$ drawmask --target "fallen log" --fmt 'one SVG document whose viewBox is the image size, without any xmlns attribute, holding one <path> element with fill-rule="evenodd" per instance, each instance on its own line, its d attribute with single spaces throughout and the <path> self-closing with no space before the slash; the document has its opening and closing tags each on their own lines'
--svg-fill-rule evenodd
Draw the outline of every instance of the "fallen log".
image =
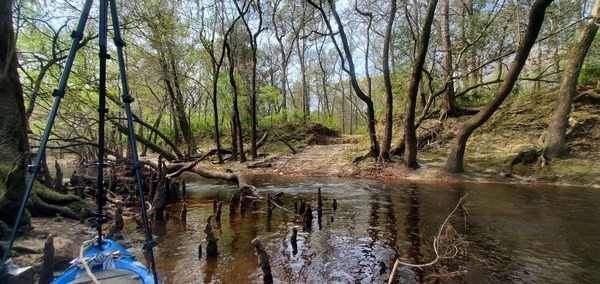
<svg viewBox="0 0 600 284">
<path fill-rule="evenodd" d="M 167 179 L 171 179 L 177 177 L 185 172 L 191 172 L 199 175 L 205 178 L 212 179 L 219 179 L 237 183 L 238 184 L 238 188 L 242 194 L 247 195 L 254 197 L 258 195 L 255 187 L 248 184 L 244 176 L 241 172 L 222 172 L 210 171 L 205 169 L 200 165 L 198 165 L 199 161 L 197 161 L 184 165 L 174 164 L 176 165 L 170 164 L 166 165 L 168 174 L 165 176 Z M 177 170 L 173 172 L 172 171 L 173 168 L 177 168 Z"/>
</svg>

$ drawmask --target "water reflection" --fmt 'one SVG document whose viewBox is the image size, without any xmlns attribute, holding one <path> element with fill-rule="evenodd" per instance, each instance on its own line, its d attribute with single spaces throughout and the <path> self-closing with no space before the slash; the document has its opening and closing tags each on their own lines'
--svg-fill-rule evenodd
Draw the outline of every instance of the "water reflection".
<svg viewBox="0 0 600 284">
<path fill-rule="evenodd" d="M 223 214 L 221 223 L 212 223 L 218 239 L 219 257 L 215 259 L 197 258 L 198 243 L 205 247 L 203 228 L 208 216 L 213 213 L 212 199 L 227 202 L 234 186 L 220 182 L 188 183 L 188 222 L 181 222 L 177 218 L 182 205 L 173 205 L 169 208 L 171 219 L 153 223 L 154 234 L 159 243 L 155 251 L 158 273 L 167 278 L 167 283 L 261 283 L 261 273 L 250 242 L 255 236 L 260 238 L 269 254 L 275 283 L 386 283 L 395 258 L 402 257 L 409 263 L 427 262 L 435 258 L 431 244 L 440 225 L 452 210 L 461 197 L 467 194 L 468 213 L 461 207 L 450 220 L 452 225 L 469 242 L 468 253 L 440 264 L 435 270 L 399 268 L 396 279 L 401 283 L 426 282 L 433 280 L 433 273 L 460 272 L 459 277 L 443 278 L 441 282 L 488 283 L 518 282 L 533 283 L 575 283 L 600 281 L 600 241 L 597 237 L 600 233 L 600 211 L 594 202 L 600 198 L 600 192 L 594 189 L 554 188 L 550 189 L 527 186 L 462 185 L 386 183 L 362 180 L 282 180 L 263 177 L 252 181 L 264 195 L 284 192 L 283 206 L 293 212 L 294 202 L 300 198 L 311 202 L 316 215 L 316 191 L 321 186 L 324 199 L 322 218 L 314 218 L 312 230 L 302 230 L 302 225 L 293 221 L 294 217 L 277 207 L 269 220 L 261 203 L 242 214 Z M 299 229 L 296 248 L 290 242 L 290 229 L 296 225 Z M 142 230 L 134 222 L 126 225 L 132 235 Z M 333 210 L 332 199 L 337 199 L 337 209 Z"/>
</svg>

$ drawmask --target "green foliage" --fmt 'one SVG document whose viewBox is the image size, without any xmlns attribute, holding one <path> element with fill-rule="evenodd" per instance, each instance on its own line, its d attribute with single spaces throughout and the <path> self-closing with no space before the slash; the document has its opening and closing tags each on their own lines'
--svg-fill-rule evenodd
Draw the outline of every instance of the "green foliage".
<svg viewBox="0 0 600 284">
<path fill-rule="evenodd" d="M 578 80 L 580 85 L 581 84 L 592 84 L 596 83 L 600 81 L 600 63 L 596 62 L 586 62 L 582 67 L 580 75 Z"/>
<path fill-rule="evenodd" d="M 357 135 L 363 135 L 367 133 L 366 126 L 362 126 L 358 127 L 358 128 L 354 130 L 354 134 Z"/>
<path fill-rule="evenodd" d="M 592 44 L 589 49 L 584 63 L 580 74 L 579 81 L 580 84 L 597 84 L 600 80 L 600 36 L 596 35 Z"/>
<path fill-rule="evenodd" d="M 272 115 L 268 115 L 264 117 L 260 120 L 260 127 L 266 128 L 275 126 L 276 125 L 282 125 L 286 123 L 286 116 L 285 112 L 281 112 L 281 113 L 274 114 Z"/>
<path fill-rule="evenodd" d="M 483 105 L 487 103 L 490 97 L 489 94 L 479 91 L 471 91 L 473 92 L 469 92 L 463 96 L 459 97 L 458 100 L 459 104 L 460 104 L 467 107 L 475 107 Z"/>
<path fill-rule="evenodd" d="M 337 120 L 334 116 L 330 115 L 326 115 L 322 121 L 320 122 L 323 123 L 327 128 L 336 129 L 340 129 L 340 126 Z"/>
</svg>

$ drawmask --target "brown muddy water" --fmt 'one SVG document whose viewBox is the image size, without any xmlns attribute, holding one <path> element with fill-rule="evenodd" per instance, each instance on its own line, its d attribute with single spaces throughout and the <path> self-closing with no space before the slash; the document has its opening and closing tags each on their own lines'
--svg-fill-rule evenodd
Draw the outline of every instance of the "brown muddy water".
<svg viewBox="0 0 600 284">
<path fill-rule="evenodd" d="M 262 203 L 246 212 L 229 215 L 228 205 L 224 204 L 221 222 L 212 224 L 218 238 L 219 257 L 198 259 L 198 245 L 206 246 L 204 228 L 208 216 L 213 213 L 212 200 L 227 201 L 235 186 L 228 183 L 200 180 L 187 183 L 187 223 L 178 220 L 181 203 L 170 206 L 167 220 L 153 223 L 154 235 L 159 244 L 155 249 L 158 274 L 169 283 L 262 283 L 261 274 L 251 243 L 252 238 L 260 237 L 269 255 L 275 283 L 387 283 L 394 261 L 398 257 L 410 263 L 424 263 L 436 258 L 431 245 L 440 226 L 462 196 L 468 194 L 465 200 L 467 212 L 460 210 L 450 222 L 468 242 L 465 253 L 424 270 L 400 266 L 396 274 L 396 283 L 600 283 L 600 189 L 546 186 L 385 182 L 368 180 L 334 179 L 295 179 L 267 176 L 249 178 L 263 196 L 283 192 L 283 205 L 293 211 L 293 203 L 299 198 L 312 202 L 315 217 L 310 230 L 294 221 L 294 217 L 276 207 L 271 218 L 267 218 Z M 316 197 L 319 187 L 325 199 L 323 217 L 317 218 Z M 293 226 L 298 226 L 298 247 L 295 251 L 288 240 Z M 140 226 L 129 222 L 126 233 L 141 234 Z M 337 199 L 337 209 L 333 210 L 332 199 Z M 141 251 L 131 248 L 142 259 Z"/>
</svg>

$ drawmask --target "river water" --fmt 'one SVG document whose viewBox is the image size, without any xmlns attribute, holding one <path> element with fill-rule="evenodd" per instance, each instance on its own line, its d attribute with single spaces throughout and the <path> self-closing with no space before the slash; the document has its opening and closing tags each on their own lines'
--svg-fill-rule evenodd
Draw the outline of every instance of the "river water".
<svg viewBox="0 0 600 284">
<path fill-rule="evenodd" d="M 401 283 L 432 282 L 437 280 L 443 283 L 600 283 L 600 208 L 597 204 L 600 199 L 600 190 L 593 188 L 517 185 L 419 183 L 342 179 L 298 179 L 269 176 L 251 177 L 249 183 L 255 185 L 263 196 L 284 192 L 282 200 L 285 207 L 293 211 L 293 203 L 301 198 L 316 207 L 317 188 L 321 188 L 325 199 L 322 218 L 317 218 L 316 210 L 311 228 L 305 228 L 290 214 L 276 207 L 271 218 L 267 218 L 263 203 L 244 213 L 230 214 L 225 203 L 221 223 L 212 223 L 218 238 L 219 257 L 198 259 L 198 244 L 206 248 L 204 228 L 208 216 L 213 213 L 212 200 L 227 201 L 235 186 L 229 183 L 200 180 L 188 183 L 186 202 L 188 207 L 187 222 L 178 220 L 181 203 L 169 206 L 167 220 L 153 223 L 154 235 L 159 244 L 155 249 L 158 274 L 169 283 L 261 283 L 261 273 L 250 241 L 256 237 L 260 238 L 269 255 L 275 283 L 387 283 L 395 259 L 399 257 L 405 262 L 424 263 L 434 259 L 433 242 L 440 226 L 465 194 L 466 211 L 460 207 L 449 221 L 467 243 L 459 255 L 424 269 L 399 266 L 395 278 Z M 298 226 L 298 247 L 295 251 L 288 240 L 293 226 Z M 337 209 L 333 210 L 333 199 L 337 199 Z"/>
</svg>

